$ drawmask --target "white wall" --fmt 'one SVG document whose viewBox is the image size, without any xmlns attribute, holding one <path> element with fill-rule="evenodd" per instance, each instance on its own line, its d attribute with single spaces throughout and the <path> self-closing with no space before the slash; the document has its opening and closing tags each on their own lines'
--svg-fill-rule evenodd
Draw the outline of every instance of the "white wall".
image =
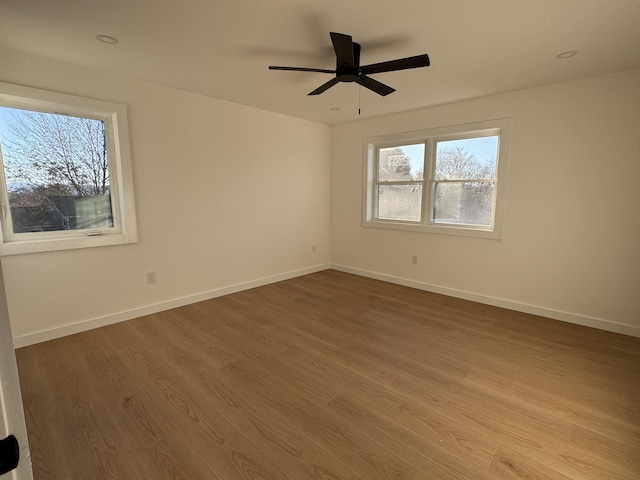
<svg viewBox="0 0 640 480">
<path fill-rule="evenodd" d="M 16 345 L 23 345 L 215 295 L 324 268 L 329 262 L 329 177 L 330 127 L 148 83 L 9 52 L 2 52 L 1 81 L 126 104 L 128 108 L 139 237 L 139 244 L 2 257 L 11 322 Z M 146 271 L 157 270 L 157 284 L 146 284 Z"/>
<path fill-rule="evenodd" d="M 331 229 L 332 263 L 344 270 L 561 319 L 640 336 L 640 69 L 597 77 L 335 126 L 332 130 L 331 202 Z M 512 116 L 513 123 L 507 195 L 502 240 L 495 240 L 361 228 L 362 176 L 362 139 L 370 136 L 479 121 Z M 419 255 L 419 265 L 411 265 L 411 254 Z"/>
<path fill-rule="evenodd" d="M 1 81 L 123 103 L 128 106 L 140 242 L 132 245 L 14 256 L 2 258 L 13 332 L 18 346 L 326 267 L 329 263 L 352 272 L 640 336 L 640 69 L 336 126 L 317 124 L 151 84 L 10 52 L 2 52 Z M 363 137 L 471 122 L 507 116 L 513 117 L 509 182 L 502 240 L 492 240 L 361 228 L 362 142 Z M 158 283 L 147 286 L 144 272 L 156 269 Z M 410 265 L 411 254 L 419 255 L 419 265 Z"/>
</svg>

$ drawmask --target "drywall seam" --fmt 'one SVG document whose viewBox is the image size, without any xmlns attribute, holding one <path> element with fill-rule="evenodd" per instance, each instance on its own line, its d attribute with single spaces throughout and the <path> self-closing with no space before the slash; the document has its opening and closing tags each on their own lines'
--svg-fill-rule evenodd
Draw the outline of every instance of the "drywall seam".
<svg viewBox="0 0 640 480">
<path fill-rule="evenodd" d="M 14 347 L 18 348 L 105 326 L 140 317 L 223 296 L 258 287 L 325 270 L 331 267 L 327 263 L 288 272 L 199 293 L 137 308 L 66 325 L 14 337 Z"/>
<path fill-rule="evenodd" d="M 340 271 L 422 290 L 504 308 L 520 312 L 541 316 L 552 319 L 640 338 L 640 328 L 596 318 L 513 301 L 431 284 L 394 276 L 342 265 L 332 264 L 331 268 Z"/>
</svg>

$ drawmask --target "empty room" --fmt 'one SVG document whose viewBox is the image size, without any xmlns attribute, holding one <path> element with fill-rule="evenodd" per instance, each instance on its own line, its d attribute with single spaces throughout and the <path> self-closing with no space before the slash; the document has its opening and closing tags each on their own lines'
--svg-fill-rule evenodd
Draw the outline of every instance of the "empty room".
<svg viewBox="0 0 640 480">
<path fill-rule="evenodd" d="M 327 0 L 139 0 L 102 2 L 83 0 L 5 0 L 0 7 L 0 477 L 14 480 L 125 479 L 281 480 L 640 479 L 640 3 L 636 0 Z"/>
</svg>

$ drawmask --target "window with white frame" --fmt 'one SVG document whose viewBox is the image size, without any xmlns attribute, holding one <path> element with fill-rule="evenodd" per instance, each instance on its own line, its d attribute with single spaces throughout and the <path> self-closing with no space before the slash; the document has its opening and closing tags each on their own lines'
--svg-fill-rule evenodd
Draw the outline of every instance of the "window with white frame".
<svg viewBox="0 0 640 480">
<path fill-rule="evenodd" d="M 120 244 L 137 242 L 137 235 L 128 140 L 127 114 L 125 105 L 117 104 L 7 84 L 0 84 L 0 222 L 2 237 L 0 252 L 5 255 Z"/>
<path fill-rule="evenodd" d="M 469 124 L 367 138 L 364 147 L 364 175 L 363 226 L 368 227 L 385 228 L 495 238 L 500 238 L 504 198 L 510 128 L 510 118 Z"/>
</svg>

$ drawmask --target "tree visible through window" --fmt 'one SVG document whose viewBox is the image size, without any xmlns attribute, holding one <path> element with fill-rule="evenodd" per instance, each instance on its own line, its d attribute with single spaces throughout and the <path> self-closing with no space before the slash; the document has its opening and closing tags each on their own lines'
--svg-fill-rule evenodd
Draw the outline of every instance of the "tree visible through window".
<svg viewBox="0 0 640 480">
<path fill-rule="evenodd" d="M 109 169 L 105 136 L 104 121 L 53 113 L 38 112 L 9 108 L 0 108 L 0 137 L 11 216 L 14 233 L 83 229 L 108 228 L 113 226 L 109 186 Z"/>
<path fill-rule="evenodd" d="M 491 226 L 493 217 L 493 207 L 499 136 L 482 137 L 448 141 L 438 141 L 436 149 L 435 170 L 433 177 L 433 199 L 431 220 L 436 223 Z"/>
<path fill-rule="evenodd" d="M 132 243 L 137 241 L 137 234 L 129 149 L 127 111 L 124 105 L 3 83 L 0 84 L 0 254 L 7 255 Z"/>
<path fill-rule="evenodd" d="M 498 169 L 505 170 L 509 125 L 508 118 L 466 126 L 449 127 L 405 134 L 397 134 L 366 139 L 365 178 L 365 203 L 363 225 L 368 226 L 446 233 L 454 233 L 498 238 L 500 232 L 495 228 L 500 222 L 501 204 L 498 192 Z"/>
</svg>

